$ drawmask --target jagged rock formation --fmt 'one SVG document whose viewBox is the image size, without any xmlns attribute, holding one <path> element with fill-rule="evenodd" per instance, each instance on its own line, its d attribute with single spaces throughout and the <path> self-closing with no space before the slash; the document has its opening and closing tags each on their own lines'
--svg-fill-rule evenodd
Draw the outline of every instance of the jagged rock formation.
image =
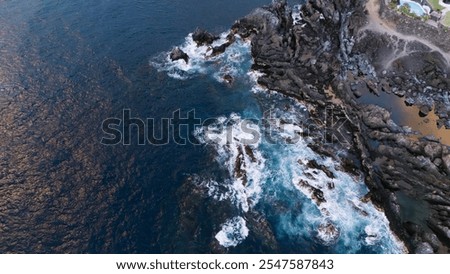
<svg viewBox="0 0 450 274">
<path fill-rule="evenodd" d="M 437 122 L 449 127 L 450 104 L 448 98 L 450 84 L 449 77 L 448 38 L 437 36 L 442 30 L 429 30 L 430 27 L 419 21 L 412 22 L 389 10 L 383 1 L 369 0 L 309 0 L 300 8 L 300 19 L 294 22 L 290 8 L 285 1 L 274 1 L 272 5 L 257 9 L 233 25 L 230 35 L 238 34 L 243 38 L 251 39 L 252 53 L 254 60 L 253 68 L 263 73 L 258 81 L 260 85 L 298 99 L 306 105 L 312 118 L 308 134 L 315 141 L 309 145 L 314 150 L 342 162 L 348 173 L 364 174 L 366 183 L 371 190 L 370 199 L 384 209 L 394 231 L 406 244 L 410 252 L 424 253 L 439 252 L 449 253 L 450 241 L 450 149 L 434 138 L 420 136 L 396 124 L 391 120 L 389 111 L 375 105 L 362 105 L 356 100 L 368 91 L 377 94 L 384 92 L 406 98 L 406 103 L 419 105 L 422 116 L 434 110 L 441 120 Z M 200 32 L 198 43 L 210 43 L 213 36 Z M 319 192 L 311 188 L 317 203 L 324 202 Z M 345 158 L 338 157 L 336 151 L 344 149 L 348 154 Z M 339 121 L 337 124 L 321 123 L 313 121 L 330 121 Z M 431 42 L 426 42 L 430 33 L 434 33 Z M 414 33 L 411 26 L 414 22 Z"/>
<path fill-rule="evenodd" d="M 172 61 L 180 60 L 180 59 L 184 60 L 186 64 L 189 62 L 189 56 L 182 50 L 178 47 L 175 47 L 170 54 L 170 57 Z"/>
<path fill-rule="evenodd" d="M 212 34 L 204 30 L 200 29 L 196 29 L 194 33 L 192 35 L 193 40 L 200 46 L 201 45 L 209 45 L 211 44 L 216 40 L 220 38 Z"/>
<path fill-rule="evenodd" d="M 324 121 L 327 108 L 334 108 L 333 115 L 336 120 L 344 117 L 348 121 L 339 128 L 331 128 L 325 136 L 311 132 L 309 136 L 315 136 L 317 144 L 310 146 L 318 151 L 332 156 L 337 149 L 345 148 L 348 152 L 348 159 L 335 159 L 345 163 L 350 171 L 360 170 L 366 177 L 366 182 L 371 190 L 371 199 L 384 208 L 393 228 L 406 243 L 411 252 L 429 253 L 431 248 L 433 252 L 448 252 L 450 236 L 450 177 L 450 152 L 446 146 L 431 138 L 420 138 L 409 133 L 392 121 L 388 110 L 375 106 L 364 106 L 357 103 L 358 89 L 352 88 L 354 82 L 374 93 L 391 92 L 410 98 L 411 79 L 420 79 L 420 86 L 415 86 L 420 93 L 422 86 L 431 86 L 434 91 L 429 93 L 431 97 L 443 96 L 450 89 L 447 77 L 448 67 L 442 55 L 419 42 L 403 41 L 401 36 L 393 39 L 392 35 L 365 29 L 368 19 L 365 1 L 351 0 L 309 0 L 301 7 L 301 21 L 294 25 L 290 10 L 284 1 L 278 1 L 269 7 L 258 9 L 232 26 L 234 32 L 244 37 L 251 37 L 254 68 L 265 74 L 258 81 L 263 86 L 297 98 L 307 105 L 313 118 Z M 398 43 L 405 43 L 414 50 L 412 63 L 409 53 L 394 60 L 393 68 L 386 68 L 380 58 L 398 50 Z M 422 206 L 426 208 L 424 215 L 412 221 L 404 216 Z M 442 118 L 448 117 L 447 104 L 436 104 L 437 111 Z M 317 124 L 318 131 L 324 131 L 323 125 Z M 404 201 L 406 198 L 415 201 L 412 205 Z M 426 107 L 423 115 L 431 110 Z"/>
</svg>

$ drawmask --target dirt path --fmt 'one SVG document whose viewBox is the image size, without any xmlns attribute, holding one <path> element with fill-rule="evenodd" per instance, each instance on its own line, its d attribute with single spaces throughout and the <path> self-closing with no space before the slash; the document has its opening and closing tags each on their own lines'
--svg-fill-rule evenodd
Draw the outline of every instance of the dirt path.
<svg viewBox="0 0 450 274">
<path fill-rule="evenodd" d="M 397 31 L 394 25 L 388 22 L 381 19 L 379 14 L 380 6 L 379 2 L 384 0 L 369 0 L 366 5 L 369 15 L 369 23 L 361 30 L 370 30 L 381 33 L 386 33 L 386 34 L 398 37 L 400 39 L 410 42 L 415 41 L 425 45 L 432 51 L 438 52 L 443 56 L 447 63 L 447 65 L 450 65 L 450 53 L 445 51 L 426 40 L 412 35 L 406 35 Z"/>
</svg>

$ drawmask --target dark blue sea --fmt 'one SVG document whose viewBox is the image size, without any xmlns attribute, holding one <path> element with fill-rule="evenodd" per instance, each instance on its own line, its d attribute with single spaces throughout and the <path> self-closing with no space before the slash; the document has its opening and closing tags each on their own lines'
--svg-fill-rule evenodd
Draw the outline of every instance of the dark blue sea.
<svg viewBox="0 0 450 274">
<path fill-rule="evenodd" d="M 223 1 L 179 0 L 170 1 L 138 0 L 123 1 L 113 0 L 79 1 L 37 0 L 33 1 L 0 0 L 0 253 L 332 253 L 404 253 L 404 246 L 394 235 L 383 212 L 362 199 L 368 192 L 362 177 L 344 172 L 339 162 L 317 154 L 308 147 L 309 139 L 297 137 L 295 144 L 286 143 L 303 130 L 301 126 L 309 111 L 298 102 L 262 88 L 255 83 L 259 73 L 251 70 L 250 43 L 239 38 L 223 55 L 208 58 L 208 47 L 197 47 L 190 35 L 198 26 L 222 37 L 217 43 L 223 42 L 233 22 L 260 6 L 269 4 L 270 0 Z M 124 109 L 130 112 L 131 118 L 153 119 L 156 123 L 152 132 L 163 134 L 164 121 L 174 117 L 178 110 L 182 118 L 195 111 L 195 117 L 207 122 L 200 126 L 172 131 L 190 139 L 185 145 L 172 139 L 167 145 L 139 144 L 139 136 L 147 134 L 133 127 L 129 133 L 130 144 L 103 145 L 102 138 L 109 137 L 101 128 L 107 118 L 123 118 Z M 167 56 L 176 45 L 191 56 L 188 64 L 181 60 L 172 63 Z M 320 189 L 327 203 L 318 203 L 311 197 L 311 189 Z M 334 178 L 310 166 L 311 161 L 328 168 Z M 268 126 L 263 120 L 269 123 L 271 140 L 262 137 Z M 231 85 L 223 80 L 228 75 L 234 79 Z"/>
</svg>

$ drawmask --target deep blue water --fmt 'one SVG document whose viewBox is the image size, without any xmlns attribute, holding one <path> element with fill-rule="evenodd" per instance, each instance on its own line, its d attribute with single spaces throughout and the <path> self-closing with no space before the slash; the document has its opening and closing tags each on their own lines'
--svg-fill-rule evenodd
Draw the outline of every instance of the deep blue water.
<svg viewBox="0 0 450 274">
<path fill-rule="evenodd" d="M 190 67 L 166 62 L 167 52 L 177 45 L 202 53 L 188 42 L 188 34 L 200 26 L 218 34 L 225 32 L 234 21 L 259 6 L 268 4 L 269 0 L 235 1 L 204 1 L 194 0 L 172 1 L 4 1 L 0 2 L 0 194 L 0 252 L 57 253 L 137 253 L 208 252 L 365 253 L 399 252 L 401 248 L 392 235 L 384 216 L 371 205 L 358 200 L 368 192 L 361 180 L 339 171 L 339 165 L 309 150 L 304 139 L 295 145 L 270 144 L 263 140 L 249 145 L 255 159 L 245 154 L 247 181 L 245 185 L 234 173 L 239 149 L 245 152 L 244 135 L 236 125 L 244 118 L 257 119 L 251 128 L 260 132 L 263 125 L 257 123 L 268 109 L 272 109 L 277 118 L 284 119 L 290 127 L 286 134 L 295 134 L 295 126 L 308 115 L 301 105 L 279 95 L 254 90 L 254 81 L 246 74 L 250 71 L 251 58 L 248 46 L 242 41 L 236 44 L 222 57 L 207 61 L 199 57 L 193 59 Z M 235 129 L 232 144 L 215 143 L 204 139 L 206 128 L 197 128 L 194 138 L 202 145 L 178 145 L 172 142 L 165 146 L 138 145 L 135 130 L 131 145 L 104 146 L 100 142 L 102 137 L 101 124 L 107 117 L 121 117 L 123 109 L 130 109 L 133 117 L 161 119 L 172 117 L 173 112 L 180 109 L 183 114 L 194 109 L 200 119 L 223 117 L 212 124 L 218 128 L 226 125 Z M 317 206 L 311 199 L 307 190 L 298 186 L 299 180 L 305 180 L 319 189 L 330 183 L 324 174 L 316 171 L 314 180 L 304 174 L 313 172 L 299 161 L 315 160 L 328 166 L 337 177 L 335 191 L 324 191 L 328 205 Z M 219 81 L 224 74 L 232 74 L 236 80 L 231 87 Z M 324 232 L 327 227 L 334 227 L 339 231 L 336 238 Z M 348 214 L 356 208 L 366 211 L 368 216 Z M 275 129 L 275 138 L 281 142 L 287 137 Z"/>
</svg>

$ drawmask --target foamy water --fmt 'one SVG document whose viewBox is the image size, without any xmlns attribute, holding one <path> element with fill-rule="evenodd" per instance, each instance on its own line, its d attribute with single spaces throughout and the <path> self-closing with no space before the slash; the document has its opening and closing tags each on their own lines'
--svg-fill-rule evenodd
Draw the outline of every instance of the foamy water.
<svg viewBox="0 0 450 274">
<path fill-rule="evenodd" d="M 236 246 L 245 239 L 248 235 L 249 231 L 246 225 L 246 221 L 241 217 L 236 217 L 229 220 L 222 225 L 222 230 L 216 234 L 215 238 L 217 239 L 222 246 L 227 247 L 232 247 Z"/>
<path fill-rule="evenodd" d="M 210 58 L 208 48 L 204 46 L 197 47 L 189 34 L 184 44 L 179 47 L 190 56 L 190 63 L 186 64 L 182 60 L 171 63 L 166 52 L 165 62 L 153 64 L 159 69 L 180 80 L 202 74 L 210 75 L 218 81 L 222 81 L 224 75 L 229 74 L 235 77 L 246 77 L 249 84 L 248 92 L 252 92 L 271 109 L 257 120 L 246 120 L 243 113 L 233 113 L 218 117 L 210 125 L 197 129 L 193 135 L 210 150 L 216 163 L 227 172 L 228 179 L 220 180 L 212 175 L 200 178 L 208 196 L 220 202 L 230 202 L 240 214 L 227 220 L 216 233 L 215 238 L 221 245 L 227 248 L 242 244 L 252 231 L 252 227 L 248 227 L 244 216 L 250 211 L 258 211 L 263 214 L 270 215 L 275 234 L 294 239 L 299 238 L 307 239 L 339 253 L 373 252 L 378 253 L 401 253 L 406 251 L 404 244 L 400 242 L 390 229 L 385 214 L 364 198 L 368 191 L 362 177 L 345 173 L 340 163 L 316 153 L 307 146 L 311 140 L 301 137 L 303 121 L 308 117 L 306 107 L 294 100 L 267 90 L 257 85 L 257 80 L 261 73 L 250 70 L 251 60 L 250 45 L 237 37 L 237 42 L 228 48 L 223 55 Z M 275 209 L 281 204 L 293 206 L 280 212 Z M 225 32 L 215 44 L 219 45 L 225 42 Z M 293 207 L 301 204 L 301 211 Z M 266 138 L 269 130 L 270 138 Z"/>
<path fill-rule="evenodd" d="M 228 75 L 236 78 L 246 74 L 249 68 L 244 66 L 245 60 L 250 65 L 248 61 L 250 56 L 248 49 L 250 45 L 248 41 L 245 41 L 236 36 L 236 42 L 231 45 L 224 53 L 216 56 L 211 56 L 213 47 L 219 46 L 227 42 L 226 36 L 229 34 L 225 32 L 221 34 L 219 39 L 213 42 L 212 46 L 198 46 L 192 37 L 192 33 L 185 38 L 185 42 L 178 47 L 189 56 L 189 62 L 187 63 L 183 60 L 179 60 L 172 62 L 170 58 L 170 51 L 162 53 L 162 55 L 152 59 L 150 63 L 160 71 L 166 71 L 168 75 L 176 79 L 185 80 L 191 77 L 201 74 L 211 74 L 218 82 L 224 82 L 224 76 Z"/>
</svg>

